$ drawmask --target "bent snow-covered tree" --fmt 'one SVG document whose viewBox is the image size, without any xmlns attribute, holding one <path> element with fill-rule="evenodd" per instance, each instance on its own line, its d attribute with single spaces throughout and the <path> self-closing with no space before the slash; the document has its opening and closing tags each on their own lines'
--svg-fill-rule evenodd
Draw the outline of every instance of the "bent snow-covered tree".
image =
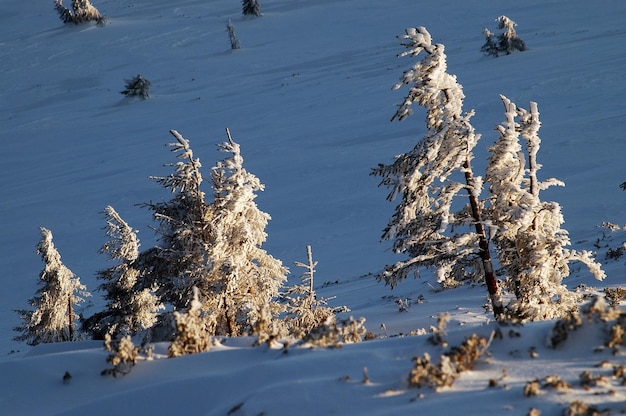
<svg viewBox="0 0 626 416">
<path fill-rule="evenodd" d="M 537 133 L 540 127 L 539 114 L 536 103 L 530 102 L 530 111 L 519 108 L 507 98 L 501 96 L 505 109 L 506 121 L 497 127 L 500 137 L 490 151 L 486 175 L 491 197 L 489 216 L 495 230 L 492 240 L 496 245 L 499 261 L 507 276 L 507 282 L 516 299 L 509 307 L 510 311 L 521 318 L 534 320 L 563 317 L 577 308 L 578 296 L 563 285 L 561 280 L 570 274 L 568 262 L 581 261 L 601 281 L 605 276 L 599 264 L 594 261 L 590 252 L 566 249 L 570 243 L 567 231 L 561 228 L 564 221 L 559 204 L 555 202 L 542 202 L 539 197 L 539 191 L 554 185 L 564 186 L 562 182 L 554 179 L 538 182 L 537 172 L 541 166 L 535 161 L 540 145 L 540 139 Z M 527 167 L 519 140 L 520 135 L 527 143 L 526 152 L 528 163 Z"/>
<path fill-rule="evenodd" d="M 98 272 L 97 277 L 105 282 L 98 288 L 104 292 L 107 303 L 105 311 L 96 314 L 87 320 L 87 327 L 97 339 L 103 338 L 105 334 L 110 334 L 115 340 L 121 336 L 132 335 L 152 327 L 157 322 L 157 313 L 163 307 L 151 289 L 146 287 L 142 282 L 143 276 L 137 262 L 139 255 L 139 242 L 136 231 L 125 222 L 113 207 L 107 205 L 105 209 L 106 223 L 106 235 L 110 238 L 99 251 L 108 255 L 109 260 L 118 262 L 113 266 Z"/>
<path fill-rule="evenodd" d="M 420 267 L 435 267 L 441 281 L 461 275 L 473 267 L 483 273 L 495 315 L 499 316 L 503 310 L 481 215 L 481 205 L 478 198 L 482 190 L 482 179 L 473 175 L 471 166 L 472 152 L 479 138 L 470 122 L 473 113 L 463 113 L 462 106 L 464 96 L 462 88 L 453 75 L 447 73 L 446 55 L 442 44 L 433 44 L 429 32 L 423 27 L 407 29 L 401 38 L 405 40 L 404 46 L 409 49 L 398 56 L 416 56 L 425 51 L 421 61 L 405 72 L 393 89 L 412 84 L 409 93 L 391 120 L 403 120 L 412 113 L 412 105 L 416 102 L 426 109 L 427 133 L 410 152 L 397 156 L 391 165 L 380 164 L 371 174 L 383 177 L 381 184 L 390 188 L 389 201 L 401 195 L 401 201 L 382 236 L 386 240 L 393 240 L 393 252 L 408 254 L 408 259 L 386 267 L 378 277 L 393 287 L 401 280 L 412 274 L 417 275 Z M 469 199 L 469 205 L 456 212 L 452 211 L 453 200 L 463 192 Z"/>
<path fill-rule="evenodd" d="M 74 326 L 79 316 L 74 310 L 74 306 L 83 302 L 85 297 L 90 296 L 76 275 L 62 263 L 60 255 L 52 241 L 53 236 L 50 230 L 42 227 L 41 232 L 42 237 L 37 247 L 37 253 L 41 255 L 46 267 L 41 273 L 39 282 L 40 286 L 35 297 L 29 301 L 35 310 L 17 310 L 23 322 L 22 326 L 14 329 L 23 333 L 14 339 L 18 341 L 25 341 L 30 345 L 36 345 L 40 343 L 71 341 L 78 339 Z"/>
</svg>

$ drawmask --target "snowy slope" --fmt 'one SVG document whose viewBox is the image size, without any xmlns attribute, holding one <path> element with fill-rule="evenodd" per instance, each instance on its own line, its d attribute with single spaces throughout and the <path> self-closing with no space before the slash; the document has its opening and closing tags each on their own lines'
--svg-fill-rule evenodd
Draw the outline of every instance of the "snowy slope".
<svg viewBox="0 0 626 416">
<path fill-rule="evenodd" d="M 624 194 L 617 186 L 626 179 L 620 157 L 626 153 L 626 83 L 623 79 L 626 3 L 619 1 L 468 1 L 262 0 L 262 18 L 241 17 L 239 1 L 98 1 L 93 4 L 108 18 L 107 26 L 64 26 L 54 13 L 51 1 L 4 2 L 0 8 L 0 110 L 4 187 L 0 207 L 3 223 L 1 238 L 0 352 L 23 351 L 1 358 L 0 409 L 12 414 L 102 414 L 119 399 L 127 404 L 129 411 L 162 414 L 177 401 L 156 400 L 172 391 L 192 397 L 197 393 L 207 398 L 190 406 L 190 413 L 224 414 L 243 401 L 238 414 L 287 414 L 297 407 L 304 414 L 347 413 L 389 414 L 448 406 L 452 413 L 480 391 L 483 395 L 472 410 L 478 412 L 490 405 L 513 406 L 518 415 L 530 406 L 518 387 L 549 361 L 573 378 L 579 366 L 591 365 L 589 354 L 594 341 L 566 354 L 545 351 L 545 361 L 510 362 L 511 340 L 493 350 L 497 364 L 484 366 L 478 374 L 464 378 L 442 399 L 428 392 L 425 400 L 411 402 L 417 391 L 401 392 L 413 357 L 430 349 L 424 337 L 383 339 L 330 351 L 293 350 L 285 358 L 280 351 L 248 348 L 246 341 L 231 340 L 215 351 L 196 357 L 140 363 L 130 376 L 114 380 L 99 377 L 106 356 L 99 343 L 39 346 L 33 349 L 11 341 L 18 321 L 14 309 L 28 307 L 42 264 L 35 252 L 40 225 L 50 229 L 65 264 L 94 292 L 96 271 L 106 265 L 98 251 L 104 240 L 102 208 L 110 204 L 137 230 L 144 249 L 154 243 L 149 212 L 136 205 L 167 196 L 147 177 L 170 172 L 162 166 L 174 160 L 164 144 L 172 141 L 168 129 L 176 129 L 186 137 L 207 170 L 220 157 L 214 145 L 224 140 L 227 126 L 242 149 L 246 167 L 267 186 L 257 199 L 260 208 L 271 215 L 266 250 L 289 266 L 305 259 L 305 245 L 312 244 L 319 283 L 339 281 L 319 291 L 350 307 L 353 315 L 366 317 L 369 331 L 389 336 L 435 325 L 437 312 L 450 311 L 460 339 L 475 330 L 490 333 L 489 315 L 483 313 L 484 288 L 478 287 L 433 294 L 427 280 L 402 283 L 394 292 L 369 276 L 397 258 L 378 239 L 394 208 L 369 172 L 371 167 L 411 148 L 424 132 L 423 114 L 418 112 L 403 123 L 388 122 L 405 93 L 390 88 L 415 61 L 395 58 L 402 48 L 395 37 L 411 26 L 426 26 L 437 42 L 445 43 L 449 68 L 465 89 L 465 109 L 475 108 L 474 127 L 483 134 L 474 163 L 479 173 L 486 160 L 486 148 L 498 138 L 492 128 L 504 118 L 498 94 L 504 94 L 524 108 L 530 100 L 538 102 L 543 124 L 540 176 L 561 178 L 568 186 L 547 191 L 541 196 L 561 203 L 569 232 L 577 248 L 593 249 L 603 221 L 625 223 Z M 503 13 L 515 21 L 529 51 L 495 59 L 480 55 L 483 27 L 495 28 L 494 19 Z M 152 99 L 134 102 L 119 94 L 126 80 L 140 73 L 152 82 Z M 485 381 L 501 371 L 500 366 L 519 370 L 511 389 L 485 390 Z M 606 286 L 623 285 L 623 262 L 608 263 Z M 524 328 L 524 342 L 539 344 L 547 323 Z M 231 52 L 225 27 L 231 18 L 243 49 Z M 416 300 L 422 294 L 427 301 L 400 314 L 395 299 Z M 570 279 L 569 286 L 597 284 L 585 273 Z M 368 367 L 373 386 L 361 384 L 363 367 Z M 551 397 L 545 414 L 555 414 L 559 398 Z M 65 370 L 75 375 L 69 387 L 59 381 Z M 88 314 L 99 308 L 99 296 L 96 292 Z M 34 386 L 42 400 L 27 399 Z M 49 413 L 38 406 L 55 402 Z M 293 269 L 292 282 L 301 273 Z"/>
</svg>

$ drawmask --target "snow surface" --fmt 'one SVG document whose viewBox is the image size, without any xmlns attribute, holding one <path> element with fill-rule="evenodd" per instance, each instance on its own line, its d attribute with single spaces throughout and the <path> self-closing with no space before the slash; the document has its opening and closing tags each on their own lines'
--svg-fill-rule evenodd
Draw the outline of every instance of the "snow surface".
<svg viewBox="0 0 626 416">
<path fill-rule="evenodd" d="M 93 3 L 109 19 L 106 27 L 62 25 L 49 0 L 3 1 L 0 16 L 0 111 L 4 185 L 2 201 L 0 324 L 0 412 L 9 415 L 201 414 L 205 415 L 434 414 L 526 414 L 532 406 L 555 415 L 577 398 L 617 413 L 626 411 L 626 389 L 610 378 L 611 385 L 584 390 L 576 380 L 583 370 L 608 375 L 609 369 L 593 367 L 603 360 L 625 365 L 626 355 L 592 351 L 604 342 L 601 325 L 587 325 L 556 351 L 544 346 L 552 321 L 504 329 L 505 339 L 492 342 L 491 353 L 444 392 L 406 388 L 413 356 L 442 354 L 442 347 L 428 344 L 427 336 L 397 336 L 435 325 L 438 312 L 451 313 L 447 337 L 454 346 L 473 333 L 486 336 L 496 327 L 483 308 L 487 291 L 480 285 L 435 293 L 430 278 L 403 282 L 393 291 L 372 279 L 386 264 L 399 260 L 379 238 L 394 209 L 369 169 L 411 148 L 424 132 L 423 113 L 418 112 L 402 123 L 388 122 L 405 93 L 390 89 L 415 60 L 395 57 L 404 50 L 396 37 L 409 27 L 426 26 L 436 42 L 445 43 L 449 70 L 465 88 L 465 110 L 476 109 L 473 125 L 483 136 L 475 151 L 477 175 L 486 164 L 487 148 L 498 138 L 493 126 L 505 120 L 499 93 L 523 107 L 536 100 L 541 116 L 540 179 L 556 177 L 568 186 L 543 192 L 542 199 L 560 202 L 575 249 L 597 249 L 608 276 L 602 286 L 624 285 L 624 262 L 604 259 L 606 248 L 619 246 L 625 237 L 598 227 L 602 222 L 625 223 L 624 192 L 617 186 L 626 180 L 620 161 L 626 151 L 625 2 L 461 0 L 418 2 L 410 0 L 264 0 L 260 19 L 241 16 L 241 1 L 100 0 Z M 138 363 L 130 374 L 122 378 L 100 377 L 107 356 L 100 341 L 29 346 L 12 341 L 19 320 L 13 310 L 27 307 L 43 265 L 35 252 L 41 225 L 51 230 L 64 262 L 94 293 L 96 272 L 107 264 L 98 251 L 105 240 L 103 208 L 111 204 L 138 233 L 144 249 L 155 243 L 150 213 L 136 205 L 168 196 L 147 176 L 168 174 L 163 165 L 175 161 L 164 145 L 173 140 L 167 131 L 175 129 L 188 139 L 206 170 L 222 157 L 214 145 L 225 140 L 226 127 L 241 146 L 245 167 L 267 186 L 257 199 L 258 206 L 272 216 L 264 249 L 293 269 L 290 281 L 295 284 L 301 272 L 292 263 L 306 260 L 306 244 L 313 246 L 318 293 L 352 309 L 351 316 L 365 317 L 368 330 L 382 338 L 336 349 L 253 349 L 251 338 L 229 339 L 206 354 L 163 360 L 167 345 L 157 345 L 155 360 Z M 484 27 L 495 30 L 495 18 L 503 14 L 515 20 L 529 51 L 495 59 L 481 55 Z M 556 373 L 573 385 L 566 394 L 547 390 L 532 399 L 521 394 L 526 381 Z M 152 82 L 150 100 L 130 100 L 120 94 L 125 82 L 139 73 Z M 570 288 L 583 284 L 602 290 L 586 271 L 565 280 Z M 225 24 L 231 19 L 242 48 L 231 52 Z M 86 316 L 102 306 L 96 292 Z M 503 368 L 508 373 L 495 388 L 487 388 L 488 380 L 501 378 Z M 399 312 L 398 299 L 411 303 L 408 312 Z M 540 355 L 532 359 L 527 351 L 534 346 Z M 66 370 L 73 376 L 67 384 L 61 380 Z M 365 367 L 371 383 L 363 383 Z"/>
</svg>

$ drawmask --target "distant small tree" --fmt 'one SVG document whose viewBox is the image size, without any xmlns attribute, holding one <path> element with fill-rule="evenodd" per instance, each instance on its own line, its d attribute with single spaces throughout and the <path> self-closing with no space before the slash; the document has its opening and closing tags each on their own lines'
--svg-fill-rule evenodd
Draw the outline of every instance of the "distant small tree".
<svg viewBox="0 0 626 416">
<path fill-rule="evenodd" d="M 240 43 L 235 33 L 234 25 L 233 25 L 231 20 L 229 18 L 229 20 L 227 24 L 227 31 L 229 35 L 230 42 L 232 51 L 233 50 L 240 49 Z"/>
<path fill-rule="evenodd" d="M 59 253 L 53 244 L 51 231 L 42 227 L 41 232 L 42 237 L 37 247 L 37 253 L 41 255 L 46 266 L 40 275 L 40 286 L 35 297 L 29 301 L 35 310 L 17 310 L 23 322 L 22 326 L 14 329 L 23 333 L 14 339 L 20 341 L 25 341 L 30 345 L 77 340 L 79 337 L 75 330 L 75 322 L 79 319 L 79 315 L 74 311 L 74 306 L 83 302 L 85 297 L 90 296 L 85 286 L 80 283 L 80 279 L 63 264 Z"/>
<path fill-rule="evenodd" d="M 94 21 L 101 25 L 105 23 L 105 19 L 97 9 L 91 4 L 89 0 L 72 0 L 72 11 L 63 6 L 62 0 L 55 0 L 55 10 L 58 12 L 61 19 L 64 23 L 82 24 L 90 21 Z"/>
<path fill-rule="evenodd" d="M 514 21 L 503 15 L 497 18 L 498 28 L 505 31 L 497 36 L 497 41 L 493 39 L 493 34 L 487 29 L 483 30 L 487 40 L 481 49 L 483 53 L 497 57 L 502 53 L 508 55 L 516 51 L 525 51 L 526 47 L 525 42 L 517 36 L 515 29 L 517 25 Z"/>
<path fill-rule="evenodd" d="M 149 90 L 151 83 L 139 74 L 131 79 L 126 80 L 126 85 L 124 90 L 120 92 L 120 93 L 129 97 L 138 97 L 145 100 L 150 97 Z"/>
<path fill-rule="evenodd" d="M 87 327 L 98 339 L 109 333 L 115 340 L 119 336 L 132 335 L 152 327 L 157 322 L 157 313 L 163 306 L 150 288 L 143 287 L 140 267 L 136 264 L 139 256 L 139 241 L 136 233 L 121 217 L 113 207 L 107 206 L 104 211 L 106 218 L 106 234 L 110 239 L 103 246 L 99 252 L 107 254 L 110 260 L 119 262 L 118 264 L 98 272 L 97 277 L 105 282 L 98 288 L 103 291 L 107 301 L 106 310 L 95 315 L 87 320 Z"/>
<path fill-rule="evenodd" d="M 317 262 L 313 262 L 312 255 L 311 246 L 307 246 L 307 263 L 295 262 L 296 266 L 305 268 L 306 270 L 301 279 L 302 283 L 289 288 L 285 296 L 288 302 L 285 321 L 290 332 L 297 338 L 301 338 L 314 329 L 325 323 L 331 324 L 336 322 L 334 310 L 327 306 L 327 299 L 317 297 L 314 288 L 314 275 Z"/>
<path fill-rule="evenodd" d="M 562 285 L 562 279 L 570 274 L 568 263 L 572 261 L 581 261 L 601 281 L 605 276 L 600 265 L 593 260 L 592 253 L 585 251 L 580 252 L 566 248 L 570 243 L 567 231 L 561 228 L 564 221 L 559 204 L 555 202 L 544 202 L 539 199 L 539 191 L 554 185 L 565 185 L 560 181 L 552 178 L 542 182 L 538 181 L 537 172 L 540 166 L 535 159 L 541 142 L 537 133 L 540 127 L 539 114 L 536 103 L 531 102 L 529 111 L 519 108 L 503 95 L 502 100 L 505 107 L 506 121 L 497 127 L 501 137 L 490 149 L 491 155 L 488 160 L 486 180 L 490 185 L 491 203 L 489 214 L 492 223 L 497 229 L 492 238 L 497 248 L 499 260 L 507 274 L 509 286 L 516 296 L 516 300 L 508 307 L 514 314 L 532 320 L 564 317 L 577 309 L 578 296 Z M 527 142 L 526 152 L 529 161 L 526 168 L 519 142 L 519 135 Z"/>
<path fill-rule="evenodd" d="M 410 152 L 397 156 L 391 165 L 380 164 L 371 174 L 383 177 L 381 184 L 391 188 L 388 198 L 391 202 L 399 194 L 402 198 L 381 238 L 394 241 L 393 252 L 408 254 L 408 259 L 387 267 L 377 278 L 392 286 L 410 275 L 417 275 L 420 267 L 436 267 L 440 282 L 463 274 L 473 268 L 483 275 L 496 317 L 504 312 L 489 251 L 489 245 L 484 228 L 479 198 L 482 188 L 482 178 L 474 176 L 471 168 L 472 152 L 479 138 L 470 122 L 473 113 L 463 113 L 462 106 L 464 96 L 462 88 L 453 75 L 448 75 L 444 45 L 431 43 L 431 34 L 423 27 L 406 29 L 404 45 L 408 50 L 398 56 L 416 56 L 424 51 L 427 55 L 403 75 L 393 89 L 412 84 L 410 91 L 391 120 L 403 120 L 411 114 L 414 101 L 426 108 L 427 133 Z M 453 200 L 462 190 L 468 193 L 469 205 L 456 212 L 451 211 Z M 465 232 L 459 232 L 468 227 L 472 227 Z"/>
<path fill-rule="evenodd" d="M 212 264 L 209 259 L 208 248 L 213 244 L 212 227 L 213 214 L 205 200 L 205 194 L 201 188 L 203 180 L 200 160 L 195 157 L 188 141 L 174 129 L 169 132 L 176 138 L 176 142 L 168 144 L 177 155 L 179 162 L 165 166 L 175 166 L 175 172 L 165 177 L 150 177 L 174 195 L 169 201 L 145 204 L 153 213 L 153 217 L 159 225 L 156 231 L 159 237 L 158 246 L 140 253 L 137 261 L 142 271 L 149 279 L 146 283 L 156 287 L 156 294 L 160 300 L 173 306 L 175 310 L 188 310 L 188 304 L 193 297 L 193 288 L 197 286 L 202 297 L 208 297 L 213 285 L 207 281 L 207 274 Z"/>
<path fill-rule="evenodd" d="M 259 3 L 258 0 L 243 0 L 242 3 L 242 11 L 244 15 L 247 15 L 262 16 Z"/>
</svg>

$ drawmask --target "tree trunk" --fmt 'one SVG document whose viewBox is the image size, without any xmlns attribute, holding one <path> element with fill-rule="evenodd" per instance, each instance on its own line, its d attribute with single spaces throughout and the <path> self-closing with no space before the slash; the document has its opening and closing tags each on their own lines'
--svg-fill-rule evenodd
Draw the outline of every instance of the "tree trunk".
<svg viewBox="0 0 626 416">
<path fill-rule="evenodd" d="M 473 187 L 473 176 L 469 159 L 464 162 L 465 179 L 468 186 L 468 195 L 475 226 L 475 230 L 479 237 L 480 256 L 482 261 L 485 280 L 492 306 L 495 319 L 499 320 L 504 313 L 504 309 L 501 297 L 499 292 L 496 278 L 489 249 L 489 243 L 487 239 L 483 223 L 482 224 L 481 214 L 477 197 L 472 191 Z"/>
<path fill-rule="evenodd" d="M 73 313 L 72 296 L 70 293 L 68 296 L 68 311 L 69 331 L 69 341 L 74 341 L 74 336 L 73 317 Z"/>
</svg>

